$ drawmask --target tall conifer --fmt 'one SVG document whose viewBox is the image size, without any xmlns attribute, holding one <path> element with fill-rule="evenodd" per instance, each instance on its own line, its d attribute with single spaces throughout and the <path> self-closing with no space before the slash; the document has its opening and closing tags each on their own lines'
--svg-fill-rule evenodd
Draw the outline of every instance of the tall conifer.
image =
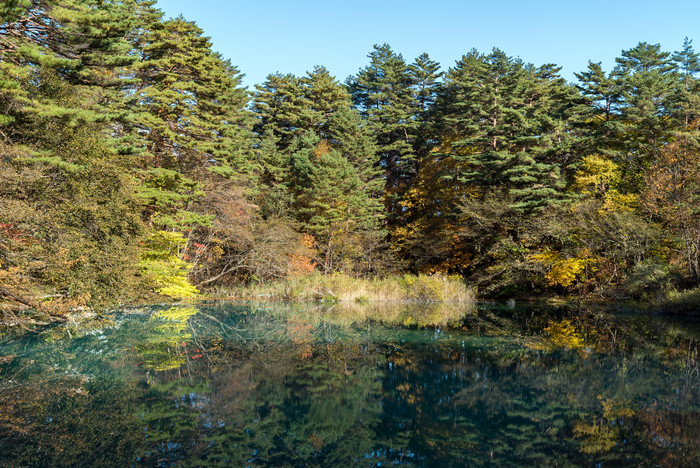
<svg viewBox="0 0 700 468">
<path fill-rule="evenodd" d="M 370 64 L 349 79 L 348 84 L 354 104 L 369 123 L 374 134 L 378 149 L 379 163 L 385 173 L 385 200 L 390 223 L 401 214 L 399 201 L 415 175 L 417 167 L 417 158 L 413 148 L 417 125 L 417 116 L 420 110 L 413 94 L 414 79 L 411 74 L 408 66 L 401 55 L 394 52 L 388 44 L 374 45 L 374 50 L 369 54 Z"/>
</svg>

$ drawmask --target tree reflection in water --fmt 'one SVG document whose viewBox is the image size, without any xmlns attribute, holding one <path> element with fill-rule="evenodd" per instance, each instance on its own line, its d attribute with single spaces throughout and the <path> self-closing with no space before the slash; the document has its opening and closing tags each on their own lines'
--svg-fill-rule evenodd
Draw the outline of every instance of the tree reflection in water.
<svg viewBox="0 0 700 468">
<path fill-rule="evenodd" d="M 697 356 L 698 323 L 690 320 L 610 315 L 602 312 L 525 308 L 511 310 L 483 309 L 464 318 L 455 310 L 403 308 L 364 312 L 286 305 L 264 307 L 214 303 L 191 307 L 162 309 L 153 314 L 123 314 L 110 323 L 86 324 L 6 341 L 1 346 L 0 464 L 11 466 L 73 465 L 78 466 L 335 466 L 350 462 L 369 467 L 380 464 L 460 466 L 471 465 L 627 465 L 700 466 L 700 381 Z"/>
</svg>

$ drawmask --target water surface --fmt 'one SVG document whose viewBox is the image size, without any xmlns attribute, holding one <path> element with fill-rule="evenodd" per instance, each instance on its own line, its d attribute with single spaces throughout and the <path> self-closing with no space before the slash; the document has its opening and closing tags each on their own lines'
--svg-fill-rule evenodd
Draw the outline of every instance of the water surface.
<svg viewBox="0 0 700 468">
<path fill-rule="evenodd" d="M 190 306 L 153 308 L 119 313 L 110 319 L 54 328 L 16 338 L 6 337 L 0 344 L 0 466 L 332 466 L 352 464 L 364 466 L 700 466 L 700 374 L 697 347 L 700 326 L 696 320 L 614 314 L 595 311 L 517 307 L 513 309 L 482 308 L 475 314 L 428 307 L 370 313 L 296 305 L 239 305 L 222 302 Z M 438 315 L 450 318 L 436 327 Z"/>
</svg>

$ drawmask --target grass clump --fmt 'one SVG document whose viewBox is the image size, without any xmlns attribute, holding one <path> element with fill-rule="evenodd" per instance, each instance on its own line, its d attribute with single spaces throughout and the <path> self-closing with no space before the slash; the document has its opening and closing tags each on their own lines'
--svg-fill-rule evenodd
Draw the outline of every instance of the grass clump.
<svg viewBox="0 0 700 468">
<path fill-rule="evenodd" d="M 700 287 L 684 291 L 679 291 L 673 290 L 667 293 L 665 297 L 659 305 L 661 311 L 666 312 L 693 315 L 700 315 Z"/>
<path fill-rule="evenodd" d="M 209 293 L 221 296 L 227 296 L 242 299 L 268 299 L 325 302 L 323 303 L 352 302 L 359 304 L 374 302 L 413 302 L 422 303 L 441 302 L 474 303 L 474 293 L 463 281 L 461 277 L 442 275 L 407 275 L 384 278 L 361 279 L 341 274 L 325 275 L 315 273 L 310 275 L 296 277 L 282 281 L 230 287 L 225 289 L 213 290 Z"/>
</svg>

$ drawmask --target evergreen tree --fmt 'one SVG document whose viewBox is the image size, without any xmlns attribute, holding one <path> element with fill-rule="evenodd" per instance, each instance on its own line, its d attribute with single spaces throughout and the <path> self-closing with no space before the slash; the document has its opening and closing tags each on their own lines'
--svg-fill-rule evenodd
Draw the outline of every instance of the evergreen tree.
<svg viewBox="0 0 700 468">
<path fill-rule="evenodd" d="M 124 68 L 133 62 L 127 37 L 134 24 L 131 1 L 56 1 L 13 2 L 4 6 L 0 28 L 1 59 L 0 64 L 0 107 L 4 116 L 1 122 L 3 157 L 0 161 L 0 177 L 3 181 L 0 196 L 0 224 L 14 226 L 26 234 L 1 248 L 11 244 L 10 250 L 0 252 L 2 266 L 33 279 L 37 288 L 83 304 L 103 304 L 124 296 L 124 287 L 135 283 L 138 241 L 143 228 L 138 217 L 136 200 L 133 195 L 135 182 L 127 162 L 117 157 L 112 148 L 110 120 L 119 113 Z"/>
<path fill-rule="evenodd" d="M 304 77 L 298 78 L 292 75 L 269 75 L 265 84 L 256 86 L 257 90 L 253 103 L 253 109 L 259 117 L 258 134 L 271 130 L 277 140 L 278 148 L 282 151 L 287 150 L 294 140 L 307 132 L 311 132 L 322 138 L 327 138 L 327 121 L 337 111 L 350 105 L 349 95 L 343 86 L 323 67 L 317 66 Z"/>
<path fill-rule="evenodd" d="M 115 91 L 125 82 L 120 73 L 122 68 L 133 63 L 135 58 L 129 54 L 130 46 L 126 37 L 135 25 L 132 0 L 115 0 L 103 2 L 95 0 L 68 1 L 64 0 L 28 0 L 10 3 L 3 8 L 0 26 L 0 51 L 4 54 L 0 65 L 0 104 L 3 116 L 0 120 L 0 126 L 9 124 L 21 114 L 61 119 L 67 126 L 96 121 L 104 122 L 114 117 L 114 101 L 119 99 Z M 81 106 L 61 107 L 49 99 L 39 99 L 31 93 L 41 85 L 41 74 L 63 80 L 72 85 L 91 88 L 93 99 L 84 101 Z M 7 129 L 6 134 L 14 130 Z"/>
<path fill-rule="evenodd" d="M 162 22 L 158 12 L 146 5 L 144 16 L 154 21 L 140 32 L 136 43 L 142 43 L 141 58 L 136 75 L 137 80 L 129 105 L 134 117 L 129 121 L 131 134 L 141 138 L 145 151 L 140 155 L 143 171 L 143 189 L 140 195 L 146 206 L 145 214 L 156 225 L 173 229 L 185 229 L 193 225 L 206 225 L 212 217 L 197 215 L 191 211 L 190 204 L 204 195 L 200 185 L 208 176 L 204 170 L 226 178 L 240 179 L 256 170 L 251 164 L 249 120 L 246 115 L 247 93 L 240 86 L 241 76 L 237 69 L 211 50 L 209 39 L 202 36 L 202 30 L 182 17 Z"/>
<path fill-rule="evenodd" d="M 254 150 L 258 161 L 260 161 L 261 171 L 259 179 L 258 193 L 255 199 L 261 210 L 261 214 L 264 218 L 273 217 L 282 218 L 291 216 L 290 209 L 293 202 L 293 196 L 290 190 L 290 179 L 287 155 L 278 149 L 278 141 L 275 137 L 272 129 L 268 129 L 264 134 L 259 136 L 259 141 Z"/>
<path fill-rule="evenodd" d="M 304 107 L 304 113 L 301 119 L 300 127 L 307 131 L 312 131 L 322 138 L 328 138 L 328 121 L 335 113 L 350 106 L 350 98 L 345 88 L 323 67 L 318 66 L 299 80 L 302 87 L 302 92 Z"/>
<path fill-rule="evenodd" d="M 293 140 L 303 134 L 304 130 L 301 124 L 302 116 L 305 112 L 305 104 L 300 82 L 295 76 L 290 74 L 284 75 L 278 73 L 268 76 L 266 81 L 261 85 L 256 85 L 256 91 L 252 106 L 253 110 L 259 119 L 256 130 L 259 135 L 271 130 L 277 142 L 279 150 L 285 150 L 291 145 Z"/>
<path fill-rule="evenodd" d="M 620 132 L 621 123 L 620 116 L 620 109 L 623 101 L 622 90 L 619 83 L 620 73 L 617 69 L 606 75 L 600 63 L 588 62 L 588 69 L 584 72 L 575 74 L 579 82 L 577 86 L 582 96 L 584 101 L 580 107 L 580 119 L 573 123 L 581 128 L 584 135 L 581 142 L 581 151 L 588 154 L 603 153 L 619 146 L 613 136 Z"/>
<path fill-rule="evenodd" d="M 621 146 L 620 150 L 608 152 L 609 156 L 621 162 L 627 180 L 632 190 L 638 191 L 643 171 L 651 162 L 657 158 L 661 149 L 669 140 L 675 125 L 668 120 L 673 112 L 673 98 L 677 84 L 676 66 L 672 63 L 669 53 L 661 51 L 659 45 L 642 42 L 633 48 L 622 52 L 622 57 L 616 59 L 622 98 L 620 122 L 615 137 Z"/>
<path fill-rule="evenodd" d="M 370 128 L 367 123 L 363 121 L 356 110 L 346 106 L 334 113 L 328 121 L 328 140 L 334 149 L 338 150 L 358 171 L 363 182 L 368 185 L 375 198 L 379 198 L 383 189 L 382 171 L 378 164 L 377 148 Z"/>
<path fill-rule="evenodd" d="M 394 222 L 400 215 L 399 201 L 416 173 L 417 167 L 417 160 L 413 147 L 417 124 L 416 118 L 420 110 L 413 96 L 414 81 L 408 66 L 401 55 L 394 52 L 388 44 L 374 45 L 374 50 L 369 54 L 370 64 L 349 80 L 348 85 L 352 95 L 353 102 L 363 116 L 369 123 L 378 146 L 379 162 L 385 173 L 385 201 L 390 222 Z"/>
<path fill-rule="evenodd" d="M 512 59 L 496 48 L 489 56 L 473 51 L 463 57 L 446 75 L 446 82 L 436 107 L 443 139 L 449 146 L 450 156 L 460 163 L 454 166 L 458 173 L 444 175 L 471 186 L 482 196 L 491 190 L 504 190 L 514 196 L 514 208 L 525 211 L 540 209 L 561 199 L 563 183 L 560 173 L 571 161 L 571 144 L 564 121 L 566 109 L 570 108 L 571 91 L 557 74 L 558 69 L 548 66 L 536 68 Z"/>
<path fill-rule="evenodd" d="M 437 88 L 439 85 L 439 81 L 443 74 L 440 70 L 440 64 L 431 60 L 427 53 L 422 53 L 409 67 L 409 71 L 412 76 L 412 80 L 415 88 L 415 100 L 422 113 L 426 113 L 432 106 L 435 100 Z"/>
<path fill-rule="evenodd" d="M 314 237 L 321 256 L 320 262 L 324 272 L 341 271 L 368 274 L 376 267 L 374 257 L 382 236 L 381 230 L 383 218 L 381 205 L 377 198 L 372 197 L 372 184 L 363 182 L 361 175 L 362 170 L 355 166 L 338 150 L 334 149 L 327 141 L 309 133 L 298 141 L 296 150 L 292 153 L 290 162 L 296 195 L 295 204 L 303 229 Z"/>
<path fill-rule="evenodd" d="M 426 52 L 417 58 L 414 63 L 409 66 L 409 71 L 412 76 L 414 84 L 414 97 L 415 101 L 418 105 L 420 111 L 417 117 L 417 121 L 416 136 L 413 143 L 413 148 L 417 158 L 416 168 L 416 172 L 419 172 L 422 164 L 422 160 L 426 157 L 434 145 L 435 141 L 433 137 L 434 130 L 431 115 L 440 84 L 440 80 L 444 73 L 440 71 L 440 64 L 431 60 Z"/>
<path fill-rule="evenodd" d="M 137 76 L 141 79 L 133 96 L 133 106 L 138 106 L 140 132 L 147 134 L 147 149 L 153 166 L 182 170 L 188 172 L 196 168 L 225 163 L 231 154 L 232 145 L 241 145 L 236 139 L 245 138 L 245 124 L 240 114 L 247 103 L 247 94 L 241 89 L 239 72 L 211 50 L 209 39 L 202 36 L 202 29 L 181 17 L 153 25 L 147 38 Z"/>
<path fill-rule="evenodd" d="M 683 49 L 673 54 L 672 58 L 681 74 L 682 85 L 678 86 L 674 101 L 675 119 L 681 122 L 686 130 L 692 122 L 700 118 L 700 82 L 696 76 L 700 71 L 700 54 L 696 53 L 692 45 L 692 41 L 686 37 L 683 45 Z"/>
</svg>

